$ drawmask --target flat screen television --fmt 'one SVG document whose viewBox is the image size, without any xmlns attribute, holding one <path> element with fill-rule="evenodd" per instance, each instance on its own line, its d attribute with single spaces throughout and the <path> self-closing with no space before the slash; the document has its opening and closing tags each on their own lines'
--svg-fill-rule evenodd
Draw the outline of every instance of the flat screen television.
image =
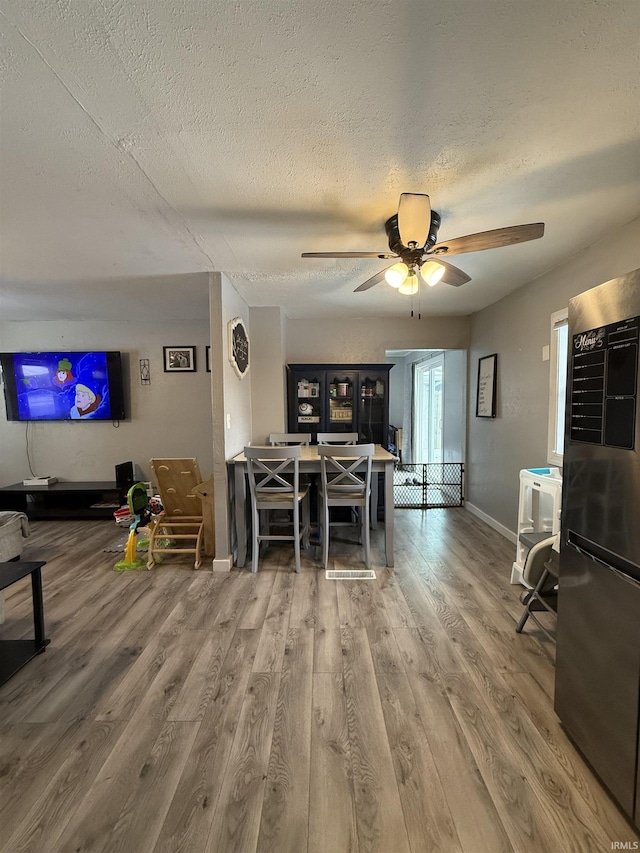
<svg viewBox="0 0 640 853">
<path fill-rule="evenodd" d="M 2 368 L 7 417 L 11 421 L 121 420 L 125 417 L 121 354 L 116 351 L 57 351 L 53 352 L 40 352 L 0 353 L 0 364 Z"/>
</svg>

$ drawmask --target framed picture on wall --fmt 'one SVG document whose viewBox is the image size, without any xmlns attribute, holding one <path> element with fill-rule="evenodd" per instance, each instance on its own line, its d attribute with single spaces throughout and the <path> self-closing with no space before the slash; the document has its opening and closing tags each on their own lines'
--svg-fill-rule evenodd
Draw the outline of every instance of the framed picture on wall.
<svg viewBox="0 0 640 853">
<path fill-rule="evenodd" d="M 476 405 L 476 417 L 492 418 L 496 417 L 497 361 L 497 354 L 492 354 L 479 359 L 478 364 L 477 392 Z"/>
<path fill-rule="evenodd" d="M 164 372 L 196 372 L 195 346 L 167 346 L 163 347 L 164 359 Z"/>
<path fill-rule="evenodd" d="M 206 358 L 206 372 L 211 372 L 211 348 L 208 344 L 205 348 Z"/>
</svg>

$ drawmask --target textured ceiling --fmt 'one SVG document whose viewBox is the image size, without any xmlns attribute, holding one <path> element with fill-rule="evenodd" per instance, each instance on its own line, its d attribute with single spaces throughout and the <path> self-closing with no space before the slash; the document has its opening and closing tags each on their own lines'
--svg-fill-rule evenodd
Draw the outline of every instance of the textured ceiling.
<svg viewBox="0 0 640 853">
<path fill-rule="evenodd" d="M 384 221 L 396 211 L 400 192 L 426 192 L 442 218 L 440 240 L 519 223 L 545 221 L 547 234 L 539 241 L 452 258 L 473 280 L 459 289 L 441 285 L 421 295 L 423 314 L 468 314 L 496 301 L 640 214 L 638 56 L 640 5 L 636 0 L 315 0 L 314 4 L 291 0 L 125 0 L 0 0 L 2 100 L 0 130 L 2 309 L 5 317 L 134 316 L 201 317 L 207 298 L 194 272 L 223 270 L 249 305 L 281 305 L 289 316 L 407 316 L 410 301 L 383 284 L 357 295 L 353 288 L 385 266 L 384 260 L 301 260 L 302 251 L 387 251 Z"/>
</svg>

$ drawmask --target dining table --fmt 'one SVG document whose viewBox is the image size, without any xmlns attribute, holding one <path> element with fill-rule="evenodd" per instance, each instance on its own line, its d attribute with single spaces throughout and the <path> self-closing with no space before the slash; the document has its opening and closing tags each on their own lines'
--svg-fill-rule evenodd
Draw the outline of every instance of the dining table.
<svg viewBox="0 0 640 853">
<path fill-rule="evenodd" d="M 371 525 L 374 530 L 377 526 L 378 485 L 378 474 L 384 474 L 384 521 L 386 566 L 394 567 L 394 509 L 393 478 L 394 466 L 398 458 L 380 445 L 376 445 L 372 460 L 371 517 Z M 236 566 L 245 567 L 247 555 L 247 462 L 244 452 L 240 452 L 228 461 L 234 468 L 234 515 L 237 543 Z M 299 463 L 300 474 L 321 474 L 321 463 L 317 445 L 302 445 Z"/>
</svg>

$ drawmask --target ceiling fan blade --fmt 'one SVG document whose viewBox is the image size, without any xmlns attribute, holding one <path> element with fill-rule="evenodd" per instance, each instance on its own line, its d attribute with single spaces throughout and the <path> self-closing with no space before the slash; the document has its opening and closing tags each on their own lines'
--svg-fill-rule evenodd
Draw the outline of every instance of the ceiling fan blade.
<svg viewBox="0 0 640 853">
<path fill-rule="evenodd" d="M 457 287 L 463 285 L 472 279 L 470 276 L 455 266 L 445 261 L 439 256 L 435 262 L 445 267 L 445 272 L 441 280 L 444 283 Z"/>
<path fill-rule="evenodd" d="M 334 252 L 331 253 L 319 252 L 317 253 L 302 253 L 301 257 L 306 258 L 377 258 L 384 259 L 398 257 L 395 254 L 387 252 Z"/>
<path fill-rule="evenodd" d="M 415 243 L 418 248 L 424 247 L 429 236 L 431 221 L 431 211 L 429 195 L 423 194 L 401 193 L 398 210 L 398 230 L 403 244 L 408 247 L 411 243 Z"/>
<path fill-rule="evenodd" d="M 361 292 L 369 289 L 381 282 L 384 281 L 384 276 L 387 268 L 384 269 L 367 280 L 355 289 L 354 292 Z"/>
<path fill-rule="evenodd" d="M 497 229 L 473 234 L 447 241 L 443 241 L 435 245 L 429 254 L 450 254 L 450 255 L 473 252 L 502 247 L 541 238 L 544 233 L 544 223 L 533 223 Z"/>
</svg>

